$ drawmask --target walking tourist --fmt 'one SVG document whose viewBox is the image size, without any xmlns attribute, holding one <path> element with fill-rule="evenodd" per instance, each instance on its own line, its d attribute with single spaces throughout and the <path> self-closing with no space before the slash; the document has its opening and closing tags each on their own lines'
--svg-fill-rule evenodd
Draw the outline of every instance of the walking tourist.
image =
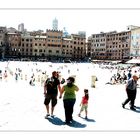
<svg viewBox="0 0 140 140">
<path fill-rule="evenodd" d="M 130 80 L 129 79 L 126 85 L 126 88 L 127 98 L 124 102 L 123 104 L 122 102 L 122 107 L 125 108 L 125 106 L 129 101 L 130 103 L 130 109 L 132 110 L 136 110 L 134 106 L 136 95 L 137 89 L 137 85 L 138 77 L 135 75 L 134 74 Z"/>
<path fill-rule="evenodd" d="M 59 82 L 58 76 L 59 76 L 57 72 L 55 71 L 53 71 L 52 74 L 51 78 L 49 78 L 45 81 L 44 88 L 44 92 L 45 98 L 44 103 L 46 107 L 47 112 L 47 116 L 46 114 L 45 118 L 49 118 L 47 117 L 50 116 L 50 110 L 49 105 L 51 101 L 51 116 L 54 117 L 54 109 L 57 103 L 57 99 L 58 91 L 59 89 L 59 93 L 61 91 L 60 80 Z"/>
<path fill-rule="evenodd" d="M 74 84 L 75 80 L 75 78 L 71 77 L 70 76 L 67 80 L 67 84 L 62 87 L 60 95 L 59 99 L 60 98 L 62 98 L 62 94 L 64 93 L 63 99 L 63 103 L 65 112 L 65 123 L 68 124 L 72 123 L 73 117 L 72 117 L 74 109 L 74 105 L 76 101 L 76 95 L 75 91 L 78 91 L 79 90 L 78 86 L 77 86 Z"/>
<path fill-rule="evenodd" d="M 89 98 L 88 89 L 84 89 L 84 97 L 83 95 L 82 100 L 80 104 L 81 107 L 80 112 L 78 115 L 80 117 L 82 112 L 85 111 L 85 119 L 87 119 L 88 110 L 87 112 L 88 106 L 88 100 Z"/>
</svg>

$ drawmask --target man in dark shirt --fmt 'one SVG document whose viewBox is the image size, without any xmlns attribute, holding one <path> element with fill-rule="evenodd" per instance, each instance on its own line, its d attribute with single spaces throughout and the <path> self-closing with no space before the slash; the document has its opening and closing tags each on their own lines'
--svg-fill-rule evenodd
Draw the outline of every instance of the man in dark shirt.
<svg viewBox="0 0 140 140">
<path fill-rule="evenodd" d="M 135 75 L 133 75 L 132 79 L 129 79 L 126 85 L 126 88 L 127 98 L 124 102 L 123 104 L 122 102 L 122 107 L 125 108 L 125 105 L 129 102 L 130 102 L 130 106 L 131 104 L 130 109 L 132 110 L 136 110 L 134 107 L 135 97 L 136 99 L 137 86 L 137 82 L 139 78 Z"/>
<path fill-rule="evenodd" d="M 44 92 L 45 98 L 44 103 L 46 107 L 47 112 L 47 116 L 46 114 L 45 118 L 49 118 L 47 117 L 50 116 L 49 109 L 49 104 L 51 101 L 51 116 L 54 117 L 53 113 L 54 111 L 54 107 L 56 106 L 57 102 L 58 88 L 60 93 L 61 89 L 60 82 L 58 78 L 59 76 L 57 72 L 55 71 L 52 72 L 52 77 L 47 79 L 44 84 Z"/>
</svg>

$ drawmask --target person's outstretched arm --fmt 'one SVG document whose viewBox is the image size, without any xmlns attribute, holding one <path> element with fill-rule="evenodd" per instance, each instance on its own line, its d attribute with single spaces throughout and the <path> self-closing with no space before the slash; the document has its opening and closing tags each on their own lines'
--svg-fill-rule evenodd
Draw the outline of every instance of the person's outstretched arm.
<svg viewBox="0 0 140 140">
<path fill-rule="evenodd" d="M 61 99 L 62 97 L 63 92 L 64 94 L 64 85 L 61 89 L 59 98 Z"/>
</svg>

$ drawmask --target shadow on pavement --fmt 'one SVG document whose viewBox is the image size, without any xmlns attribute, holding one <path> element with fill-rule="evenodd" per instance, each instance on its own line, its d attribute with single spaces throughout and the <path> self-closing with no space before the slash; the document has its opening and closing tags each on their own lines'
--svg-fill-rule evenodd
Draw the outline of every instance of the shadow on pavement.
<svg viewBox="0 0 140 140">
<path fill-rule="evenodd" d="M 47 120 L 53 124 L 56 125 L 64 125 L 64 123 L 60 118 L 56 117 L 52 118 L 53 117 L 48 117 Z"/>
<path fill-rule="evenodd" d="M 134 111 L 132 112 L 140 113 L 140 107 L 136 107 L 135 106 L 136 110 L 132 110 L 128 108 L 124 108 L 124 109 Z"/>
<path fill-rule="evenodd" d="M 134 112 L 139 113 L 140 113 L 140 110 L 134 110 Z"/>
<path fill-rule="evenodd" d="M 96 122 L 94 119 L 86 118 L 80 116 L 80 118 L 84 119 L 85 121 L 92 122 Z"/>
<path fill-rule="evenodd" d="M 140 109 L 140 107 L 139 106 L 135 106 L 136 109 Z"/>
<path fill-rule="evenodd" d="M 72 123 L 68 124 L 67 125 L 71 127 L 80 128 L 85 128 L 86 126 L 86 124 L 83 124 L 74 120 L 73 119 Z"/>
<path fill-rule="evenodd" d="M 56 117 L 48 117 L 47 120 L 53 124 L 56 125 L 65 125 L 65 121 L 64 123 L 60 118 Z M 80 128 L 85 128 L 86 126 L 86 124 L 81 124 L 81 123 L 74 120 L 73 119 L 72 123 L 68 124 L 67 125 L 71 127 Z"/>
<path fill-rule="evenodd" d="M 140 107 L 137 106 L 135 107 L 136 109 L 134 112 L 140 113 Z"/>
</svg>

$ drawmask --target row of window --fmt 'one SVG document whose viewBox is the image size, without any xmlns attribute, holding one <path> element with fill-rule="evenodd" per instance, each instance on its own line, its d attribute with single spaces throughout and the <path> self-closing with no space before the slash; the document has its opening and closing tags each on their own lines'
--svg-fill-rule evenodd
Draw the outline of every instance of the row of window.
<svg viewBox="0 0 140 140">
<path fill-rule="evenodd" d="M 113 46 L 109 45 L 111 46 L 106 46 L 106 48 L 119 48 L 124 47 L 122 48 L 126 47 L 127 49 L 128 45 L 129 44 L 123 44 L 118 46 L 114 45 L 116 46 Z"/>
<path fill-rule="evenodd" d="M 61 39 L 63 37 L 61 36 L 48 36 L 48 38 L 52 38 Z"/>
<path fill-rule="evenodd" d="M 22 41 L 23 41 L 30 42 L 28 41 L 32 42 L 34 40 L 32 39 L 23 39 L 22 37 Z M 36 39 L 35 38 L 35 40 L 36 40 Z"/>
<path fill-rule="evenodd" d="M 127 37 L 122 37 L 116 38 L 118 37 L 114 38 L 107 38 L 107 41 L 114 41 L 112 40 L 119 41 L 117 40 L 121 41 L 119 40 L 123 41 L 127 41 L 125 40 L 129 39 L 128 35 Z M 106 41 L 105 37 L 104 39 L 94 39 L 96 38 L 92 39 L 93 44 L 95 41 L 95 43 L 98 42 L 105 42 Z"/>
<path fill-rule="evenodd" d="M 107 40 L 105 39 L 94 39 L 92 40 L 93 44 L 95 42 L 105 42 Z"/>
<path fill-rule="evenodd" d="M 81 38 L 78 38 L 74 37 L 74 41 L 75 40 L 81 41 L 79 40 L 83 41 L 85 39 Z"/>
<path fill-rule="evenodd" d="M 120 40 L 126 40 L 130 38 L 127 36 L 125 37 L 121 37 L 117 38 L 119 37 L 113 38 L 108 38 L 107 41 L 108 41 L 117 40 L 115 41 Z"/>
<path fill-rule="evenodd" d="M 48 44 L 48 47 L 61 47 L 61 44 Z"/>
<path fill-rule="evenodd" d="M 83 45 L 85 43 L 81 42 L 82 43 L 74 41 L 74 44 L 79 44 Z"/>
<path fill-rule="evenodd" d="M 113 45 L 112 47 L 112 45 L 108 46 L 107 44 L 107 47 L 106 44 L 94 44 L 94 47 L 105 47 L 105 45 L 107 49 L 108 48 L 115 48 L 128 47 L 128 44 L 117 45 Z"/>
<path fill-rule="evenodd" d="M 61 40 L 48 40 L 48 42 L 61 42 Z"/>
<path fill-rule="evenodd" d="M 13 54 L 21 52 L 19 53 L 26 53 L 24 52 L 28 53 L 32 53 L 33 49 L 26 49 L 22 48 L 21 50 L 12 49 L 12 53 L 15 53 Z M 37 53 L 37 52 L 41 53 L 45 53 L 47 51 L 45 50 L 39 49 L 35 49 L 34 52 Z M 63 50 L 62 53 L 63 54 L 72 54 L 72 50 L 65 50 L 67 51 Z M 59 54 L 60 52 L 60 50 L 56 50 L 56 53 Z M 81 51 L 75 52 L 74 50 L 74 53 L 82 53 L 82 51 L 80 52 Z M 48 53 L 52 53 L 52 50 L 48 50 Z"/>
<path fill-rule="evenodd" d="M 107 35 L 105 34 L 99 34 L 97 35 L 92 35 L 92 39 L 93 38 L 105 37 Z"/>
<path fill-rule="evenodd" d="M 69 47 L 72 48 L 72 44 L 71 46 L 67 45 L 62 45 L 63 48 L 67 47 L 68 49 Z"/>
<path fill-rule="evenodd" d="M 113 53 L 97 53 L 92 56 L 112 56 L 113 59 L 114 57 L 114 55 Z M 116 54 L 115 55 L 116 57 L 117 55 L 117 59 L 118 58 L 122 57 L 122 54 L 120 53 Z"/>
<path fill-rule="evenodd" d="M 107 45 L 104 43 L 100 43 L 102 44 L 94 44 L 94 47 L 97 47 L 102 46 L 103 47 Z"/>
<path fill-rule="evenodd" d="M 39 43 L 40 44 L 36 43 L 35 42 L 35 46 L 45 46 L 44 42 L 43 44 Z"/>
<path fill-rule="evenodd" d="M 92 38 L 97 38 L 106 37 L 110 37 L 111 38 L 117 36 L 123 36 L 128 35 L 127 31 L 126 33 L 116 34 L 108 34 L 110 35 L 102 34 L 92 35 Z"/>
<path fill-rule="evenodd" d="M 36 41 L 46 41 L 46 39 L 42 38 L 35 38 Z"/>
</svg>

